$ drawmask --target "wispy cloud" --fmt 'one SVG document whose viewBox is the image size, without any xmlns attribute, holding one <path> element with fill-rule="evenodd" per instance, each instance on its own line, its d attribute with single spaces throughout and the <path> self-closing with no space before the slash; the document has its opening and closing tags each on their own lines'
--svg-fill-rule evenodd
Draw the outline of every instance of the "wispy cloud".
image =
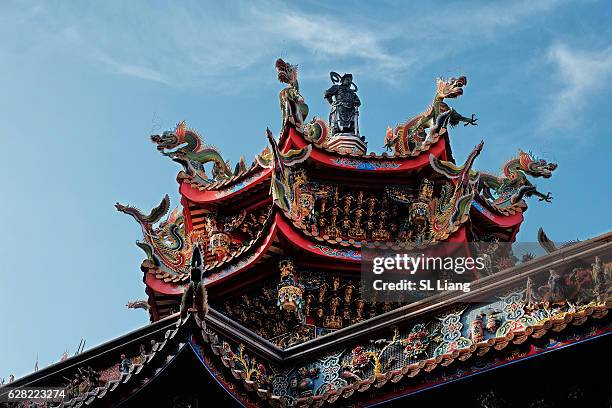
<svg viewBox="0 0 612 408">
<path fill-rule="evenodd" d="M 554 64 L 560 89 L 550 100 L 541 125 L 542 129 L 571 128 L 580 125 L 580 115 L 590 96 L 605 89 L 609 89 L 612 85 L 609 83 L 612 79 L 612 47 L 593 50 L 576 49 L 561 43 L 557 43 L 548 50 L 547 58 L 550 63 Z"/>
<path fill-rule="evenodd" d="M 157 82 L 168 85 L 169 81 L 159 72 L 151 68 L 118 61 L 111 57 L 100 52 L 97 57 L 99 61 L 105 64 L 116 73 L 120 75 L 124 75 L 150 81 Z"/>
<path fill-rule="evenodd" d="M 271 62 L 278 56 L 290 56 L 294 62 L 316 61 L 311 66 L 315 68 L 333 65 L 359 70 L 360 75 L 393 81 L 412 71 L 452 54 L 492 40 L 514 28 L 529 24 L 530 19 L 544 15 L 566 1 L 562 0 L 520 1 L 508 6 L 496 6 L 487 2 L 445 5 L 446 11 L 415 5 L 398 4 L 397 11 L 388 13 L 374 9 L 368 14 L 348 13 L 345 5 L 312 8 L 307 5 L 288 4 L 272 0 L 267 0 L 251 4 L 241 3 L 220 7 L 199 3 L 161 4 L 144 8 L 135 3 L 105 3 L 105 7 L 89 7 L 83 4 L 73 7 L 37 7 L 27 18 L 33 34 L 41 44 L 55 39 L 53 46 L 68 48 L 113 73 L 178 87 L 200 85 L 221 87 L 231 78 L 232 86 L 239 86 L 246 70 L 251 78 L 270 78 Z M 70 35 L 57 36 L 58 32 L 66 31 L 68 26 Z"/>
<path fill-rule="evenodd" d="M 373 61 L 380 64 L 384 67 L 396 66 L 402 62 L 396 55 L 392 55 L 383 45 L 384 35 L 381 31 L 374 31 L 359 25 L 354 25 L 335 17 L 284 10 L 278 10 L 272 13 L 252 8 L 252 14 L 258 19 L 262 29 L 267 31 L 276 38 L 294 43 L 306 51 L 324 58 L 354 58 L 366 61 Z"/>
</svg>

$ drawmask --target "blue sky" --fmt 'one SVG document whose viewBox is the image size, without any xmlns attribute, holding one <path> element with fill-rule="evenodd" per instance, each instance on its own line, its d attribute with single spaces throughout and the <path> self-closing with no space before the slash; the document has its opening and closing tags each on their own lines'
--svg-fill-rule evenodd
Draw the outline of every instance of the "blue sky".
<svg viewBox="0 0 612 408">
<path fill-rule="evenodd" d="M 0 377 L 31 372 L 38 353 L 41 367 L 58 360 L 65 349 L 73 353 L 82 337 L 92 346 L 148 323 L 146 312 L 124 309 L 126 301 L 144 297 L 140 264 L 144 256 L 134 244 L 141 234 L 136 222 L 113 209 L 115 201 L 134 204 L 148 211 L 167 192 L 177 202 L 176 164 L 158 154 L 147 136 L 167 129 L 183 118 L 234 163 L 243 153 L 249 161 L 265 146 L 265 127 L 279 131 L 278 90 L 273 61 L 279 56 L 300 66 L 300 88 L 314 115 L 325 116 L 329 109 L 321 94 L 329 85 L 329 71 L 353 72 L 362 102 L 360 126 L 372 150 L 381 152 L 386 128 L 420 112 L 432 101 L 435 76 L 468 75 L 464 96 L 450 103 L 463 114 L 476 113 L 480 126 L 452 130 L 454 154 L 460 162 L 482 137 L 486 143 L 475 167 L 495 173 L 521 147 L 560 164 L 552 179 L 535 181 L 543 192 L 551 191 L 555 200 L 550 205 L 533 199 L 518 239 L 532 242 L 540 225 L 556 240 L 584 239 L 608 231 L 612 225 L 609 210 L 612 199 L 609 170 L 612 148 L 609 96 L 612 90 L 612 12 L 607 2 L 550 0 L 505 2 L 448 2 L 434 6 L 392 1 L 350 3 L 338 2 L 280 2 L 265 0 L 256 3 L 182 2 L 1 2 L 0 7 L 0 140 L 3 153 L 0 162 L 0 229 Z"/>
</svg>

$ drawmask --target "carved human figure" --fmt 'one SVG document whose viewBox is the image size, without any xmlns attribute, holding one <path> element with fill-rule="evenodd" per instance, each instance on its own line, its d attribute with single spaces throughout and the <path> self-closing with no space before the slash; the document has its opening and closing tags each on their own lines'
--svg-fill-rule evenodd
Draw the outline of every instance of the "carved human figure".
<svg viewBox="0 0 612 408">
<path fill-rule="evenodd" d="M 353 212 L 354 219 L 353 226 L 349 231 L 349 236 L 352 238 L 361 239 L 365 238 L 366 232 L 361 226 L 363 217 L 365 213 L 362 207 L 362 203 L 358 201 L 357 208 Z"/>
<path fill-rule="evenodd" d="M 348 305 L 349 304 L 351 303 L 352 295 L 355 288 L 355 286 L 350 282 L 345 286 L 344 299 L 344 303 Z"/>
<path fill-rule="evenodd" d="M 318 299 L 319 303 L 323 303 L 324 302 L 326 293 L 329 286 L 327 283 L 328 282 L 324 282 L 320 285 L 319 290 L 319 294 Z"/>
<path fill-rule="evenodd" d="M 312 304 L 314 300 L 314 295 L 311 293 L 310 293 L 306 296 L 305 303 L 304 312 L 305 316 L 309 317 L 311 315 L 312 311 Z"/>
<path fill-rule="evenodd" d="M 360 298 L 355 301 L 356 308 L 355 317 L 354 321 L 358 322 L 364 319 L 364 309 L 365 303 L 362 298 L 361 300 Z"/>
<path fill-rule="evenodd" d="M 334 296 L 330 301 L 330 315 L 332 316 L 336 316 L 337 314 L 337 310 L 341 300 L 338 296 Z"/>
<path fill-rule="evenodd" d="M 125 354 L 121 354 L 120 359 L 121 357 L 120 366 L 120 371 L 123 373 L 128 373 L 130 369 L 132 363 L 130 359 L 126 357 L 126 355 Z"/>
<path fill-rule="evenodd" d="M 340 277 L 336 276 L 334 276 L 332 280 L 332 288 L 334 292 L 337 292 L 339 290 L 340 286 Z"/>
<path fill-rule="evenodd" d="M 320 229 L 324 229 L 327 225 L 327 221 L 325 217 L 324 216 L 326 213 L 326 208 L 327 202 L 326 198 L 324 198 L 320 200 L 319 216 L 318 221 L 318 226 Z"/>
<path fill-rule="evenodd" d="M 601 301 L 605 299 L 605 295 L 609 290 L 607 283 L 605 269 L 602 262 L 601 257 L 595 257 L 595 261 L 592 265 L 592 279 L 594 280 L 595 288 L 595 292 L 597 296 L 597 300 Z"/>
<path fill-rule="evenodd" d="M 326 231 L 327 235 L 333 238 L 334 238 L 340 235 L 340 232 L 338 227 L 337 226 L 337 219 L 340 212 L 340 208 L 336 204 L 331 210 L 331 218 L 330 225 L 327 229 Z"/>
<path fill-rule="evenodd" d="M 331 111 L 329 120 L 332 130 L 332 134 L 343 133 L 348 133 L 359 137 L 358 120 L 358 108 L 361 104 L 360 100 L 356 93 L 358 89 L 353 80 L 352 74 L 346 74 L 342 76 L 335 72 L 331 72 L 330 77 L 333 84 L 330 88 L 325 91 L 324 97 L 331 105 Z"/>
</svg>

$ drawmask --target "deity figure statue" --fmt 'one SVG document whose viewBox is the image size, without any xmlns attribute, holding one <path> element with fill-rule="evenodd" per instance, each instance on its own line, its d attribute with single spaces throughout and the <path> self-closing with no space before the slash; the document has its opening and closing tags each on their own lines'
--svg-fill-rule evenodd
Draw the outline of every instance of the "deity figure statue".
<svg viewBox="0 0 612 408">
<path fill-rule="evenodd" d="M 358 118 L 358 108 L 361 104 L 360 100 L 356 93 L 358 89 L 353 80 L 352 74 L 346 74 L 342 76 L 335 72 L 331 72 L 330 77 L 333 84 L 329 89 L 325 91 L 324 97 L 331 105 L 331 111 L 329 119 L 330 125 L 332 129 L 332 135 L 337 134 L 351 134 L 355 136 L 359 136 Z"/>
</svg>

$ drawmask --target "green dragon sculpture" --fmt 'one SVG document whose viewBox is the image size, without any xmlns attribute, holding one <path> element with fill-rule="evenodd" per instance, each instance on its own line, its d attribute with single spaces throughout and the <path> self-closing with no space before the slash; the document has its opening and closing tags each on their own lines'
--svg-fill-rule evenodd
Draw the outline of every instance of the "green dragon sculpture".
<svg viewBox="0 0 612 408">
<path fill-rule="evenodd" d="M 475 160 L 479 155 L 484 145 L 484 141 L 482 141 L 471 151 L 463 165 L 458 166 L 451 162 L 441 160 L 432 155 L 429 158 L 433 170 L 449 179 L 453 180 L 454 188 L 450 201 L 454 205 L 445 207 L 446 211 L 441 212 L 442 215 L 431 224 L 435 227 L 437 224 L 443 225 L 447 224 L 452 225 L 460 221 L 467 215 L 478 185 L 479 179 L 479 173 L 471 169 Z M 443 196 L 448 195 L 448 191 L 443 191 Z"/>
<path fill-rule="evenodd" d="M 287 121 L 291 122 L 297 129 L 301 131 L 308 113 L 309 109 L 302 96 L 299 91 L 299 85 L 297 75 L 298 70 L 296 65 L 290 64 L 279 58 L 275 64 L 280 82 L 288 84 L 288 86 L 282 90 L 279 95 L 281 112 L 282 112 L 282 126 L 284 127 Z"/>
<path fill-rule="evenodd" d="M 265 168 L 272 168 L 272 173 L 271 186 L 270 191 L 273 197 L 273 203 L 286 212 L 291 213 L 293 207 L 295 207 L 295 200 L 299 193 L 295 191 L 292 182 L 292 167 L 307 160 L 312 150 L 312 145 L 308 145 L 301 149 L 293 149 L 283 152 L 279 149 L 278 145 L 271 131 L 268 127 L 265 133 L 270 144 L 256 159 L 259 165 Z"/>
<path fill-rule="evenodd" d="M 116 203 L 115 206 L 117 210 L 133 217 L 141 227 L 144 239 L 136 243 L 146 254 L 148 259 L 156 266 L 168 272 L 188 273 L 188 261 L 191 255 L 192 249 L 191 237 L 185 234 L 184 218 L 179 207 L 174 209 L 164 221 L 160 220 L 168 213 L 170 206 L 170 199 L 167 194 L 158 206 L 154 207 L 149 214 L 144 214 L 135 207 Z"/>
<path fill-rule="evenodd" d="M 477 125 L 477 119 L 473 113 L 470 118 L 463 116 L 447 105 L 444 100 L 450 98 L 457 98 L 463 94 L 463 88 L 467 83 L 467 79 L 464 75 L 457 78 L 452 78 L 448 79 L 438 78 L 436 93 L 432 103 L 427 110 L 403 123 L 397 126 L 394 131 L 389 127 L 385 137 L 385 148 L 390 151 L 392 148 L 395 155 L 400 155 L 407 154 L 422 146 L 428 136 L 425 129 L 430 129 L 429 134 L 435 133 L 442 128 L 446 128 L 448 125 L 455 126 L 462 122 L 464 126 L 471 125 Z"/>
<path fill-rule="evenodd" d="M 167 131 L 160 135 L 152 135 L 151 140 L 157 145 L 157 149 L 164 155 L 169 157 L 183 166 L 185 172 L 188 178 L 194 179 L 203 183 L 211 183 L 203 166 L 208 163 L 213 163 L 212 174 L 212 180 L 221 180 L 229 178 L 247 169 L 243 157 L 236 167 L 234 173 L 230 170 L 229 162 L 224 161 L 219 151 L 215 147 L 203 145 L 201 137 L 193 130 L 187 128 L 185 122 L 181 121 L 176 127 L 175 131 Z"/>
<path fill-rule="evenodd" d="M 435 183 L 426 178 L 422 180 L 417 197 L 400 186 L 386 187 L 387 194 L 392 200 L 408 205 L 408 220 L 402 227 L 397 241 L 411 244 L 422 245 L 444 240 L 459 228 L 461 224 L 468 220 L 470 207 L 475 194 L 478 180 L 478 173 L 471 170 L 475 160 L 481 152 L 484 142 L 480 142 L 470 153 L 463 165 L 456 165 L 451 162 L 438 159 L 434 155 L 430 155 L 429 160 L 433 170 L 451 181 L 445 182 L 436 177 L 436 184 L 440 186 L 439 195 L 434 196 Z"/>
<path fill-rule="evenodd" d="M 544 194 L 538 191 L 536 187 L 528 180 L 527 176 L 538 178 L 550 178 L 553 172 L 557 167 L 556 163 L 548 162 L 542 159 L 537 159 L 530 154 L 523 151 L 519 150 L 518 156 L 508 161 L 503 168 L 503 176 L 497 176 L 482 172 L 481 171 L 478 186 L 478 191 L 480 195 L 488 200 L 496 209 L 503 210 L 513 206 L 521 201 L 524 197 L 537 196 L 540 201 L 552 202 L 552 198 L 551 193 Z"/>
</svg>

